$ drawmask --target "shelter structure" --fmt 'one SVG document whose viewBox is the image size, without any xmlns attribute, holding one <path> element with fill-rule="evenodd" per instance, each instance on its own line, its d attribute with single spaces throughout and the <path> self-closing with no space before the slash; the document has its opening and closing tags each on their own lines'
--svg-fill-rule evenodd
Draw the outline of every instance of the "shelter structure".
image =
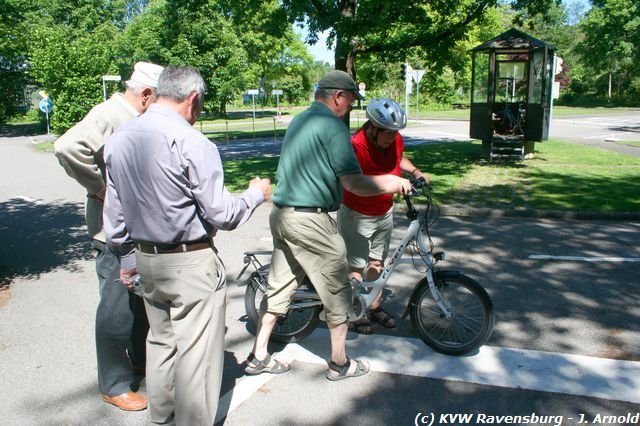
<svg viewBox="0 0 640 426">
<path fill-rule="evenodd" d="M 554 77 L 555 47 L 516 29 L 511 29 L 472 49 L 472 94 L 470 114 L 470 137 L 483 140 L 483 151 L 490 159 L 518 157 L 523 158 L 528 153 L 533 152 L 535 143 L 548 139 Z"/>
</svg>

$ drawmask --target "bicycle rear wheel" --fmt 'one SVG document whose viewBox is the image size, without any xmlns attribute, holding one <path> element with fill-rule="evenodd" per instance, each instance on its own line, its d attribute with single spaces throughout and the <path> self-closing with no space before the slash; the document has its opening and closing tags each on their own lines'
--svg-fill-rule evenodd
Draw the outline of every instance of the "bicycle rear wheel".
<svg viewBox="0 0 640 426">
<path fill-rule="evenodd" d="M 301 340 L 309 335 L 316 328 L 319 321 L 319 314 L 322 308 L 321 305 L 300 308 L 293 305 L 284 317 L 279 317 L 271 334 L 270 340 L 275 342 L 284 343 L 293 343 Z M 262 299 L 266 292 L 268 278 L 269 264 L 263 266 L 257 271 L 253 273 L 249 279 L 245 293 L 245 309 L 248 320 L 249 330 L 252 334 L 256 334 L 260 314 L 259 312 Z M 310 282 L 306 277 L 300 287 L 301 291 L 310 287 Z M 304 302 L 304 300 L 300 300 L 296 302 Z"/>
<path fill-rule="evenodd" d="M 412 324 L 422 340 L 434 350 L 449 355 L 463 355 L 475 350 L 484 344 L 492 335 L 495 319 L 493 304 L 488 294 L 476 281 L 469 277 L 461 274 L 442 274 L 436 273 L 434 277 L 437 288 L 446 304 L 450 306 L 452 311 L 452 318 L 447 318 L 432 296 L 426 277 L 421 281 L 413 294 L 410 305 L 410 316 Z"/>
</svg>

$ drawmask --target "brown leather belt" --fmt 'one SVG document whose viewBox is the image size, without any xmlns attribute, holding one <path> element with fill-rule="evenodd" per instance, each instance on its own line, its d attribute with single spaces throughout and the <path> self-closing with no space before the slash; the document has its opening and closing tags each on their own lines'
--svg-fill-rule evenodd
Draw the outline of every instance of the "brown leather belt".
<svg viewBox="0 0 640 426">
<path fill-rule="evenodd" d="M 140 252 L 150 254 L 164 254 L 183 253 L 206 249 L 212 247 L 211 241 L 208 239 L 194 242 L 190 242 L 171 244 L 158 244 L 137 242 L 135 246 Z"/>
</svg>

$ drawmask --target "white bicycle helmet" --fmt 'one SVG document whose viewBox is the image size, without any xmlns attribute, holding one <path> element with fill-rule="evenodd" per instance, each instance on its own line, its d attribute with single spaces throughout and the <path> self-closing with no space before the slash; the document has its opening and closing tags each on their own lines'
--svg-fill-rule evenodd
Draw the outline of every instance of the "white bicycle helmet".
<svg viewBox="0 0 640 426">
<path fill-rule="evenodd" d="M 375 126 L 380 128 L 397 131 L 404 129 L 407 123 L 407 117 L 401 106 L 396 102 L 387 98 L 375 98 L 370 101 L 366 109 L 366 115 L 368 119 L 372 121 Z"/>
</svg>

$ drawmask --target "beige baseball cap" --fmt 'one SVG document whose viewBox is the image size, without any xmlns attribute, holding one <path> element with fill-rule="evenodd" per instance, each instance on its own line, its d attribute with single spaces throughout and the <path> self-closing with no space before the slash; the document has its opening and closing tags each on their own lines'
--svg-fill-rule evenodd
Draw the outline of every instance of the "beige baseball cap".
<svg viewBox="0 0 640 426">
<path fill-rule="evenodd" d="M 134 71 L 129 81 L 127 82 L 133 82 L 152 87 L 157 88 L 159 76 L 164 69 L 164 67 L 152 63 L 144 62 L 137 62 L 134 67 Z"/>
<path fill-rule="evenodd" d="M 360 93 L 358 88 L 355 82 L 349 74 L 340 70 L 335 70 L 328 73 L 319 80 L 318 87 L 320 89 L 336 89 L 352 91 L 357 99 L 361 100 L 365 99 Z"/>
</svg>

